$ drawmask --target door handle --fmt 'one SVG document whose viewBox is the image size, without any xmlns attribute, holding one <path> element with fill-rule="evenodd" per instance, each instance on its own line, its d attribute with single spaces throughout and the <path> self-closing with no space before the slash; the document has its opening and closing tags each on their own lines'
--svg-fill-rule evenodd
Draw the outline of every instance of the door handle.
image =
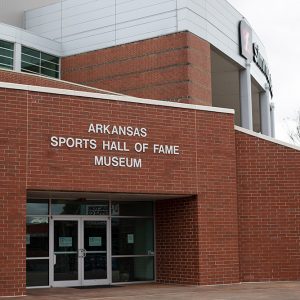
<svg viewBox="0 0 300 300">
<path fill-rule="evenodd" d="M 78 249 L 78 256 L 79 258 L 83 258 L 84 257 L 83 254 L 83 249 Z"/>
<path fill-rule="evenodd" d="M 88 252 L 84 249 L 78 249 L 78 257 L 81 258 L 85 258 L 86 256 L 86 252 Z"/>
<path fill-rule="evenodd" d="M 55 267 L 56 264 L 56 254 L 54 254 L 53 257 L 53 263 Z"/>
</svg>

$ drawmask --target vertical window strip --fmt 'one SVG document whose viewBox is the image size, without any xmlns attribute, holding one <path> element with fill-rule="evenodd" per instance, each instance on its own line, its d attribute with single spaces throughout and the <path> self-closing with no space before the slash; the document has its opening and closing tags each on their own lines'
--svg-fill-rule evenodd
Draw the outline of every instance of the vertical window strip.
<svg viewBox="0 0 300 300">
<path fill-rule="evenodd" d="M 14 58 L 14 44 L 6 41 L 0 40 L 0 68 L 10 69 L 11 70 L 13 69 L 14 61 L 13 56 Z"/>
<path fill-rule="evenodd" d="M 23 46 L 22 49 L 22 60 L 21 58 L 22 64 L 21 69 L 23 72 L 36 73 L 34 74 L 44 75 L 50 77 L 59 78 L 59 58 L 49 54 L 29 48 Z M 35 59 L 39 62 L 36 64 L 30 61 L 30 60 L 34 60 Z"/>
</svg>

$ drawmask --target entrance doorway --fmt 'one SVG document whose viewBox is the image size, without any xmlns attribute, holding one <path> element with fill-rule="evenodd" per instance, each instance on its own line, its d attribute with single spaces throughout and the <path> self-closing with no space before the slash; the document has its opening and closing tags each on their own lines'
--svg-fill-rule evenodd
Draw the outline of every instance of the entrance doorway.
<svg viewBox="0 0 300 300">
<path fill-rule="evenodd" d="M 57 216 L 51 218 L 50 223 L 50 286 L 57 287 L 102 285 L 109 284 L 109 280 L 110 276 L 109 272 L 110 268 L 110 244 L 109 219 L 105 217 L 75 216 L 69 217 Z"/>
<path fill-rule="evenodd" d="M 26 213 L 26 284 L 28 288 L 47 287 L 63 287 L 122 284 L 138 282 L 155 282 L 155 271 L 154 200 L 167 198 L 172 196 L 137 194 L 58 192 L 31 191 L 28 194 Z"/>
</svg>

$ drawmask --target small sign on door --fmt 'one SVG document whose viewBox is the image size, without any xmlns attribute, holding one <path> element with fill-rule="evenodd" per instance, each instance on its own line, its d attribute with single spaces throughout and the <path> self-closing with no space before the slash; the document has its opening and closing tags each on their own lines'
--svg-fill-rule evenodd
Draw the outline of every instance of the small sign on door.
<svg viewBox="0 0 300 300">
<path fill-rule="evenodd" d="M 102 246 L 102 237 L 89 237 L 89 246 L 92 247 L 98 246 Z"/>
<path fill-rule="evenodd" d="M 59 237 L 59 247 L 72 247 L 72 237 Z"/>
<path fill-rule="evenodd" d="M 127 243 L 130 244 L 134 244 L 134 234 L 127 234 Z"/>
</svg>

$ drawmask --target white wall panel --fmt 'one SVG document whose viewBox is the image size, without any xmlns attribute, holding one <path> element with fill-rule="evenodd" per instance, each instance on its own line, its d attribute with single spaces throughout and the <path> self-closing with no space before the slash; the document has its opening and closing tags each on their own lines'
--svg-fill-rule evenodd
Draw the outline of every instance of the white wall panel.
<svg viewBox="0 0 300 300">
<path fill-rule="evenodd" d="M 51 40 L 53 40 L 59 42 L 61 41 L 61 28 L 59 28 L 50 32 L 44 33 L 44 35 L 47 35 L 47 38 Z M 43 33 L 38 34 L 39 33 L 37 33 L 39 36 L 43 36 L 43 34 Z"/>
<path fill-rule="evenodd" d="M 174 1 L 169 1 L 160 4 L 152 5 L 154 6 L 143 7 L 136 9 L 124 12 L 118 12 L 118 9 L 117 11 L 116 20 L 117 24 L 119 23 L 126 22 L 130 21 L 134 19 L 139 19 L 151 16 L 156 15 L 164 14 L 166 12 L 175 11 Z"/>
<path fill-rule="evenodd" d="M 86 39 L 93 36 L 98 36 L 98 38 L 104 38 L 103 34 L 110 33 L 112 33 L 115 38 L 115 25 L 111 25 L 111 26 L 104 27 L 97 29 L 93 30 L 86 32 L 79 33 L 74 35 L 66 35 L 64 36 L 62 41 L 64 46 L 65 46 L 65 43 L 73 41 L 75 41 L 82 44 L 81 40 L 84 39 Z M 103 42 L 105 40 L 99 40 L 99 43 Z"/>
<path fill-rule="evenodd" d="M 37 34 L 48 38 L 48 33 L 49 33 L 53 30 L 60 30 L 61 28 L 61 24 L 60 19 L 56 20 L 55 20 L 52 22 L 42 24 L 35 27 L 27 28 L 28 30 L 33 32 Z"/>
<path fill-rule="evenodd" d="M 149 1 L 143 0 L 132 0 L 130 1 L 122 2 L 120 4 L 117 0 L 116 12 L 117 14 L 124 13 L 131 13 L 135 11 L 138 11 L 143 10 L 149 12 L 151 15 L 151 11 L 153 10 L 157 11 L 157 8 L 160 7 L 162 12 L 164 10 L 166 6 L 170 6 L 172 10 L 176 8 L 176 1 L 174 0 L 153 0 Z"/>
<path fill-rule="evenodd" d="M 93 35 L 85 38 L 85 43 L 84 47 L 87 47 L 94 45 L 95 47 L 95 45 L 100 47 L 103 44 L 107 42 L 114 42 L 115 40 L 115 35 L 113 31 L 109 32 L 105 32 L 101 34 L 97 35 Z M 80 40 L 74 40 L 70 41 L 64 42 L 64 51 L 66 51 L 68 49 L 79 49 L 83 48 L 83 46 Z"/>
<path fill-rule="evenodd" d="M 245 66 L 245 61 L 239 54 L 238 25 L 243 16 L 237 11 L 225 0 L 65 0 L 61 3 L 38 9 L 31 10 L 26 13 L 26 19 L 27 28 L 40 35 L 62 42 L 63 55 L 69 55 L 82 52 L 99 49 L 123 43 L 136 41 L 178 31 L 187 30 L 204 39 L 242 66 Z M 263 87 L 266 81 L 257 67 L 253 66 L 253 75 Z M 266 58 L 264 48 L 255 33 L 253 38 L 260 46 L 261 51 Z M 62 13 L 62 25 L 59 21 Z"/>
<path fill-rule="evenodd" d="M 201 32 L 201 33 L 200 37 L 204 38 L 205 37 L 201 35 L 204 34 L 206 38 L 207 28 L 207 22 L 204 16 L 200 16 L 194 12 L 187 8 L 186 9 L 182 9 L 178 11 L 178 25 L 180 29 L 178 30 L 190 30 L 189 27 L 190 26 L 194 27 L 193 28 L 193 32 L 191 29 L 192 32 L 196 34 L 197 27 Z M 188 25 L 182 26 L 184 25 L 182 24 L 190 24 Z"/>
<path fill-rule="evenodd" d="M 73 55 L 80 53 L 82 53 L 92 51 L 96 49 L 102 49 L 114 46 L 116 45 L 115 40 L 101 42 L 95 37 L 94 43 L 91 43 L 83 46 L 81 43 L 78 43 L 74 45 L 73 44 L 69 45 L 69 44 L 64 45 L 64 48 L 62 52 L 62 56 L 66 56 Z"/>
<path fill-rule="evenodd" d="M 199 2 L 191 0 L 188 1 L 188 6 L 184 7 L 187 8 L 194 13 L 206 19 L 207 13 L 206 5 L 206 1 Z"/>
<path fill-rule="evenodd" d="M 43 6 L 52 4 L 61 1 L 59 0 L 5 0 L 0 0 L 0 22 L 21 28 L 25 28 L 24 19 L 24 11 L 35 8 Z"/>
<path fill-rule="evenodd" d="M 101 23 L 101 20 L 107 18 L 107 17 L 111 17 L 115 18 L 115 9 L 113 6 L 97 9 L 95 9 L 86 13 L 81 14 L 77 15 L 74 15 L 67 17 L 64 14 L 62 24 L 63 24 L 63 28 L 76 25 L 84 24 L 95 21 L 99 20 Z M 103 26 L 107 25 L 104 23 Z"/>
<path fill-rule="evenodd" d="M 25 18 L 29 20 L 29 19 L 33 20 L 36 18 L 61 11 L 61 4 L 59 1 L 58 3 L 42 7 L 25 11 Z"/>
<path fill-rule="evenodd" d="M 166 28 L 158 31 L 141 34 L 134 37 L 133 36 L 125 38 L 120 39 L 116 41 L 116 45 L 120 45 L 120 44 L 133 42 L 150 38 L 168 34 L 173 33 L 177 29 L 173 27 L 170 28 Z"/>
<path fill-rule="evenodd" d="M 86 6 L 90 6 L 93 2 L 98 2 L 98 0 L 66 0 L 68 1 L 63 0 L 62 4 L 64 9 L 71 9 L 77 6 L 82 6 L 82 5 Z M 113 0 L 103 0 L 99 2 L 109 4 L 115 1 Z"/>
<path fill-rule="evenodd" d="M 65 1 L 62 3 L 63 13 L 64 18 L 66 18 L 74 16 L 78 16 L 90 13 L 94 11 L 99 11 L 97 12 L 101 13 L 101 9 L 104 9 L 108 7 L 113 7 L 113 12 L 115 9 L 115 4 L 114 0 L 103 0 L 101 1 L 97 0 L 94 0 L 90 1 L 73 1 L 72 6 L 71 5 L 70 1 Z"/>
<path fill-rule="evenodd" d="M 57 56 L 61 56 L 61 43 L 56 42 L 45 38 L 40 37 L 27 31 L 8 25 L 0 23 L 0 39 L 5 40 L 16 43 L 19 43 L 25 46 L 33 48 Z"/>
<path fill-rule="evenodd" d="M 30 30 L 30 28 L 38 27 L 44 24 L 51 23 L 59 21 L 60 23 L 61 19 L 61 10 L 54 12 L 46 14 L 47 15 L 38 16 L 34 18 L 27 18 L 26 21 L 26 28 Z M 51 29 L 51 26 L 50 27 Z"/>
<path fill-rule="evenodd" d="M 208 23 L 209 23 L 216 28 L 222 28 L 222 33 L 230 38 L 233 38 L 234 35 L 238 33 L 238 24 L 234 24 L 231 22 L 229 22 L 225 15 L 221 13 L 213 7 L 208 4 L 207 7 L 207 19 Z M 236 44 L 237 40 L 235 37 L 233 40 Z"/>
<path fill-rule="evenodd" d="M 174 17 L 169 17 L 171 18 L 166 18 L 159 20 L 154 20 L 151 22 L 144 23 L 130 27 L 118 29 L 117 31 L 117 35 L 116 36 L 117 40 L 122 39 L 129 37 L 139 36 L 145 34 L 162 30 L 161 28 L 166 29 L 172 28 L 176 31 L 176 18 Z"/>
<path fill-rule="evenodd" d="M 203 12 L 204 11 L 206 10 L 206 0 L 177 0 L 177 9 L 185 8 L 189 7 L 189 8 L 197 6 L 199 6 Z"/>
<path fill-rule="evenodd" d="M 74 35 L 72 36 L 81 35 L 81 38 L 84 38 L 83 32 L 87 37 L 94 31 L 92 30 L 104 28 L 111 26 L 114 26 L 115 29 L 115 16 L 109 16 L 103 18 L 87 22 L 76 24 L 69 26 L 65 26 L 62 28 L 63 38 L 67 36 Z"/>
</svg>

